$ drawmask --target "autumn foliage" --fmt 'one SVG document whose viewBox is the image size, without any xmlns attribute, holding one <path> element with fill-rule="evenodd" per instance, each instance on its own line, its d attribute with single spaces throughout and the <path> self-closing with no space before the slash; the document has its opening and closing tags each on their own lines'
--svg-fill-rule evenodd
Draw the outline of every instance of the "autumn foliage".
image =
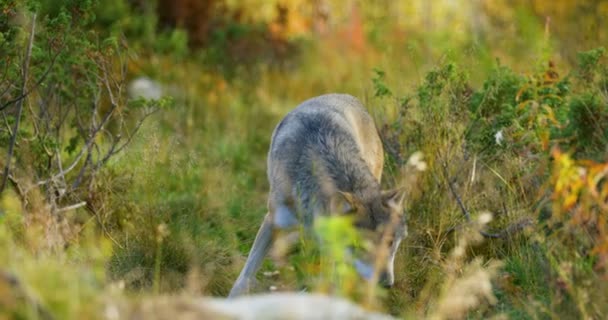
<svg viewBox="0 0 608 320">
<path fill-rule="evenodd" d="M 554 148 L 551 153 L 553 160 L 552 173 L 550 183 L 552 206 L 552 216 L 549 224 L 554 227 L 559 223 L 564 224 L 556 228 L 570 241 L 579 243 L 585 248 L 582 253 L 596 258 L 595 269 L 603 274 L 604 279 L 608 279 L 608 162 L 600 163 L 590 160 L 576 160 L 570 155 Z"/>
<path fill-rule="evenodd" d="M 608 2 L 563 0 L 434 0 L 154 0 L 0 0 L 0 164 L 5 187 L 0 189 L 0 318 L 119 319 L 110 305 L 129 304 L 143 296 L 225 297 L 239 273 L 267 208 L 266 158 L 271 135 L 277 122 L 303 100 L 328 92 L 350 93 L 361 100 L 374 118 L 385 145 L 384 185 L 396 185 L 410 156 L 424 154 L 424 166 L 407 200 L 408 235 L 395 257 L 395 287 L 389 290 L 365 284 L 352 269 L 344 247 L 365 246 L 349 219 L 324 220 L 317 227 L 318 236 L 333 247 L 305 241 L 276 263 L 266 260 L 258 277 L 257 292 L 305 290 L 336 294 L 404 319 L 603 319 L 608 312 L 608 55 Z M 150 83 L 158 99 L 144 99 L 132 91 L 134 83 Z"/>
</svg>

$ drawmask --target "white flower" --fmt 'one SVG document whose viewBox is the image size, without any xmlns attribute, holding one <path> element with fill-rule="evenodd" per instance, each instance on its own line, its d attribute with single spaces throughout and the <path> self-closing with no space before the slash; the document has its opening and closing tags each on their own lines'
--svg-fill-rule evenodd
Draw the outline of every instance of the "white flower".
<svg viewBox="0 0 608 320">
<path fill-rule="evenodd" d="M 501 145 L 504 138 L 502 129 L 498 131 L 497 131 L 495 135 L 494 136 L 495 140 L 498 145 Z"/>
<path fill-rule="evenodd" d="M 415 168 L 419 171 L 425 171 L 427 167 L 427 164 L 422 160 L 423 156 L 422 152 L 418 151 L 413 154 L 412 154 L 408 160 L 408 164 L 411 166 Z"/>
<path fill-rule="evenodd" d="M 486 212 L 479 215 L 478 220 L 481 225 L 485 225 L 488 223 L 492 220 L 492 214 L 488 212 Z"/>
<path fill-rule="evenodd" d="M 138 98 L 153 99 L 157 100 L 161 98 L 163 93 L 163 89 L 161 85 L 157 82 L 149 78 L 145 77 L 139 77 L 130 82 L 128 89 L 129 95 L 132 98 Z"/>
</svg>

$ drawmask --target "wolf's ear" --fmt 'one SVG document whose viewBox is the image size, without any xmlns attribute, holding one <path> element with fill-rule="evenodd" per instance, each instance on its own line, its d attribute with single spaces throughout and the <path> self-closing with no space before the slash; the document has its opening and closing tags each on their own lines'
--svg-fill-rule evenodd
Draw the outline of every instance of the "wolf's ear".
<svg viewBox="0 0 608 320">
<path fill-rule="evenodd" d="M 347 192 L 338 191 L 332 200 L 331 207 L 332 213 L 338 213 L 343 214 L 354 213 L 357 207 L 358 201 L 355 196 L 351 193 Z"/>
<path fill-rule="evenodd" d="M 389 206 L 390 207 L 396 208 L 400 208 L 402 205 L 405 198 L 405 189 L 403 188 L 396 188 L 394 189 L 382 191 L 382 197 L 383 203 Z"/>
</svg>

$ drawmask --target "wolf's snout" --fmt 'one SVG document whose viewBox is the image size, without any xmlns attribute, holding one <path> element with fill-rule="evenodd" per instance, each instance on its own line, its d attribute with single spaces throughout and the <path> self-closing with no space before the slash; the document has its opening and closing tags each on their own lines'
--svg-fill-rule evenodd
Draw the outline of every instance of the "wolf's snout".
<svg viewBox="0 0 608 320">
<path fill-rule="evenodd" d="M 394 279 L 393 275 L 388 272 L 383 272 L 380 276 L 379 283 L 385 288 L 392 288 L 394 284 Z"/>
</svg>

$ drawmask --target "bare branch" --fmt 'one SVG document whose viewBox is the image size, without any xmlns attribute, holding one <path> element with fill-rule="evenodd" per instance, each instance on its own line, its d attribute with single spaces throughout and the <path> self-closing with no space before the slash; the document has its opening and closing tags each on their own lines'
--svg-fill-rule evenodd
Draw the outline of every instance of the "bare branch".
<svg viewBox="0 0 608 320">
<path fill-rule="evenodd" d="M 59 169 L 60 172 L 64 171 L 63 170 L 61 155 L 59 150 L 57 149 L 55 149 L 55 152 L 57 161 L 57 165 Z M 65 178 L 63 175 L 62 178 L 64 186 L 66 183 Z"/>
<path fill-rule="evenodd" d="M 91 160 L 92 154 L 90 150 L 87 153 L 87 157 L 85 160 L 85 162 L 78 173 L 76 178 L 72 184 L 71 188 L 74 189 L 75 189 L 79 186 L 86 169 L 91 162 Z"/>
<path fill-rule="evenodd" d="M 453 196 L 457 202 L 461 210 L 467 221 L 467 222 L 471 222 L 470 214 L 464 205 L 461 199 L 457 193 L 453 184 L 453 181 L 450 179 L 448 170 L 447 165 L 444 160 L 442 164 L 444 175 L 445 178 L 448 183 L 448 186 Z"/>
<path fill-rule="evenodd" d="M 2 113 L 3 119 L 5 123 L 7 131 L 8 131 L 10 137 L 11 136 L 13 135 L 13 133 L 9 123 L 5 113 L 3 111 Z"/>
<path fill-rule="evenodd" d="M 525 229 L 526 227 L 534 225 L 534 220 L 528 217 L 522 219 L 509 225 L 501 231 L 497 233 L 487 233 L 482 231 L 481 233 L 484 237 L 489 238 L 504 238 L 521 231 Z"/>
<path fill-rule="evenodd" d="M 86 205 L 88 203 L 84 201 L 83 201 L 72 205 L 57 209 L 57 213 L 59 213 L 74 210 L 82 207 Z"/>
<path fill-rule="evenodd" d="M 21 101 L 37 88 L 46 78 L 50 72 L 53 68 L 57 58 L 62 50 L 59 50 L 53 57 L 49 66 L 38 80 L 34 84 L 30 89 L 26 91 L 22 86 L 21 94 L 17 97 L 5 103 L 0 107 L 0 111 L 6 108 L 15 103 L 19 103 Z M 31 48 L 28 48 L 29 52 L 31 56 Z M 29 56 L 27 56 L 28 63 L 29 65 Z M 35 19 L 35 13 L 34 16 Z M 33 26 L 32 29 L 33 32 Z"/>
<path fill-rule="evenodd" d="M 25 196 L 25 192 L 24 190 L 19 183 L 13 176 L 9 174 L 8 178 L 11 183 L 13 184 L 14 188 L 17 192 L 17 194 L 21 200 L 22 202 L 22 204 L 27 205 L 28 202 L 26 197 Z"/>
<path fill-rule="evenodd" d="M 151 115 L 161 109 L 157 108 L 156 108 L 151 111 L 146 113 L 138 122 L 133 130 L 129 135 L 126 140 L 121 146 L 114 150 L 115 145 L 113 144 L 111 149 L 110 150 L 102 160 L 101 164 L 105 164 L 109 159 L 112 156 L 119 153 L 120 152 L 128 145 L 129 145 L 133 138 L 139 130 L 143 124 L 146 119 L 147 118 Z M 119 140 L 118 138 L 117 143 Z"/>
<path fill-rule="evenodd" d="M 12 135 L 9 143 L 8 152 L 6 163 L 2 179 L 0 186 L 0 194 L 2 193 L 6 185 L 7 180 L 10 172 L 10 166 L 18 133 L 20 122 L 21 117 L 23 109 L 23 99 L 19 99 L 17 107 L 17 115 Z M 21 88 L 21 95 L 24 96 L 26 88 L 27 81 L 29 73 L 29 67 L 32 49 L 34 40 L 36 19 L 36 13 L 34 13 L 32 19 L 32 23 L 28 45 L 24 62 L 23 68 L 23 80 Z"/>
<path fill-rule="evenodd" d="M 97 135 L 107 123 L 111 117 L 117 106 L 113 104 L 111 109 L 105 114 L 101 122 L 97 127 L 93 129 L 89 136 L 89 137 L 84 146 L 74 160 L 67 169 L 63 170 L 47 179 L 37 182 L 35 186 L 43 185 L 55 180 L 56 179 L 63 176 L 73 170 L 77 165 L 80 161 L 85 152 L 89 152 L 91 147 L 93 146 L 94 140 Z"/>
<path fill-rule="evenodd" d="M 60 170 L 60 172 L 52 176 L 45 180 L 38 181 L 35 185 L 36 186 L 44 185 L 61 177 L 73 170 L 80 161 L 80 160 L 84 154 L 84 152 L 86 148 L 83 148 L 76 157 L 75 159 L 69 167 L 64 170 Z"/>
<path fill-rule="evenodd" d="M 515 223 L 511 224 L 501 231 L 496 233 L 489 233 L 480 229 L 479 233 L 486 238 L 492 238 L 496 239 L 500 238 L 504 238 L 510 235 L 518 232 L 524 229 L 528 226 L 533 225 L 533 220 L 530 218 L 524 218 Z M 445 178 L 448 184 L 448 186 L 453 196 L 457 202 L 467 222 L 470 223 L 471 221 L 470 213 L 469 213 L 460 197 L 457 193 L 455 187 L 451 178 L 449 177 L 447 165 L 445 161 L 441 162 L 443 169 Z M 463 225 L 459 225 L 448 229 L 447 233 L 450 233 L 454 231 L 463 227 Z M 507 210 L 506 207 L 503 202 L 503 209 L 506 213 Z"/>
<path fill-rule="evenodd" d="M 34 130 L 34 134 L 32 138 L 29 138 L 33 140 L 34 139 L 40 135 L 40 130 L 38 124 L 38 117 L 34 111 L 31 103 L 28 103 L 28 109 L 30 113 L 30 118 L 32 119 L 32 123 Z"/>
<path fill-rule="evenodd" d="M 528 217 L 526 217 L 510 224 L 502 230 L 496 233 L 489 233 L 484 231 L 480 231 L 480 234 L 486 238 L 492 238 L 497 239 L 506 238 L 519 232 L 525 229 L 526 227 L 535 225 L 533 219 Z M 466 223 L 452 227 L 446 231 L 446 234 L 449 234 L 457 230 L 459 230 L 465 227 Z"/>
</svg>

